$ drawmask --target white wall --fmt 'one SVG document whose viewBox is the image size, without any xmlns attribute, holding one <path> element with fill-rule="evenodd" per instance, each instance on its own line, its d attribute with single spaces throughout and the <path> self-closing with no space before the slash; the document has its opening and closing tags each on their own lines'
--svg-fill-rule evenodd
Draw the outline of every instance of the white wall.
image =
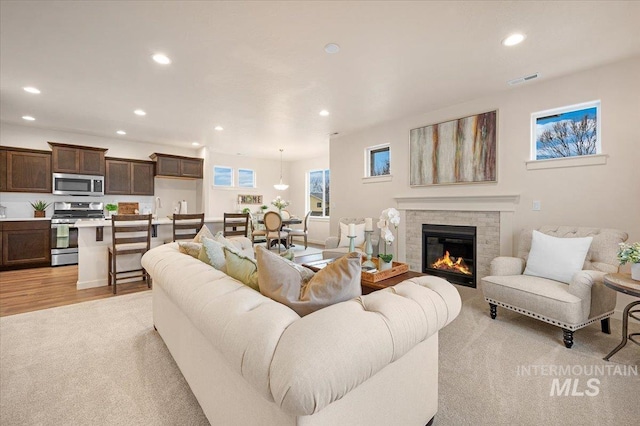
<svg viewBox="0 0 640 426">
<path fill-rule="evenodd" d="M 6 146 L 50 151 L 51 147 L 47 142 L 56 142 L 84 146 L 107 148 L 106 156 L 142 160 L 150 160 L 149 156 L 154 152 L 192 157 L 197 156 L 197 150 L 121 139 L 101 137 L 77 133 L 43 129 L 31 126 L 24 126 L 6 123 L 0 123 L 0 145 Z M 163 208 L 159 209 L 158 213 L 160 217 L 172 213 L 174 205 L 181 200 L 187 200 L 190 212 L 203 211 L 197 199 L 198 181 L 177 179 L 155 178 L 155 195 L 161 198 Z M 66 201 L 69 197 L 46 194 L 12 193 L 0 193 L 0 203 L 7 207 L 7 216 L 13 218 L 33 217 L 33 210 L 29 204 L 30 201 L 43 200 L 47 202 Z M 102 197 L 82 197 L 83 201 L 101 201 L 105 203 L 128 202 L 139 202 L 141 211 L 147 209 L 152 210 L 154 205 L 154 196 L 122 196 L 106 195 Z M 53 212 L 53 207 L 49 207 L 46 214 L 49 218 Z"/>
<path fill-rule="evenodd" d="M 335 227 L 340 216 L 379 216 L 381 209 L 395 205 L 394 196 L 423 196 L 520 194 L 520 201 L 514 216 L 514 248 L 517 234 L 522 228 L 550 224 L 616 228 L 628 232 L 630 241 L 640 241 L 640 182 L 638 178 L 640 131 L 640 56 L 627 60 L 552 80 L 543 80 L 510 88 L 493 96 L 474 100 L 438 110 L 381 124 L 361 131 L 332 138 L 330 148 L 332 206 L 331 227 Z M 413 188 L 409 186 L 409 133 L 411 129 L 487 111 L 498 109 L 498 182 L 490 184 L 448 185 Z M 602 151 L 609 156 L 605 165 L 527 171 L 525 164 L 530 155 L 530 119 L 533 112 L 601 99 Z M 363 184 L 363 155 L 366 147 L 383 143 L 391 143 L 391 182 Z M 532 200 L 541 200 L 542 211 L 532 211 Z M 618 310 L 622 304 L 629 299 L 619 297 Z"/>
</svg>

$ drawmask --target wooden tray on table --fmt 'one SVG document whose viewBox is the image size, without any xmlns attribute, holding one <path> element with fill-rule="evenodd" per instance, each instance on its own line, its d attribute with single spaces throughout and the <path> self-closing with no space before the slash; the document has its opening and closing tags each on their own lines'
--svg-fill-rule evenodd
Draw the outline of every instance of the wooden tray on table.
<svg viewBox="0 0 640 426">
<path fill-rule="evenodd" d="M 383 271 L 369 272 L 362 271 L 361 278 L 361 284 L 374 283 L 391 278 L 392 277 L 405 273 L 409 270 L 409 266 L 407 263 L 399 262 L 394 261 L 391 268 L 387 270 Z M 379 267 L 379 258 L 372 258 L 372 262 L 376 264 L 376 267 Z"/>
</svg>

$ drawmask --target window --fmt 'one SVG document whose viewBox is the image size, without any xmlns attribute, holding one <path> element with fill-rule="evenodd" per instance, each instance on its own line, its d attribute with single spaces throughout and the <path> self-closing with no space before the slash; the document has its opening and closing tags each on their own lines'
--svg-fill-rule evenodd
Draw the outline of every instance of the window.
<svg viewBox="0 0 640 426">
<path fill-rule="evenodd" d="M 214 166 L 214 178 L 213 185 L 223 187 L 229 187 L 233 186 L 233 169 L 229 167 L 219 166 Z"/>
<path fill-rule="evenodd" d="M 311 210 L 311 216 L 322 217 L 329 217 L 330 207 L 330 170 L 316 170 L 308 172 L 308 210 Z"/>
<path fill-rule="evenodd" d="M 532 114 L 532 131 L 531 160 L 544 160 L 575 157 L 601 154 L 600 135 L 600 102 L 597 101 L 548 110 Z"/>
<path fill-rule="evenodd" d="M 249 169 L 243 169 L 239 168 L 238 171 L 238 187 L 255 188 L 255 174 L 253 170 Z"/>
<path fill-rule="evenodd" d="M 365 177 L 370 177 L 390 175 L 390 148 L 389 144 L 385 144 L 367 148 L 365 151 Z"/>
</svg>

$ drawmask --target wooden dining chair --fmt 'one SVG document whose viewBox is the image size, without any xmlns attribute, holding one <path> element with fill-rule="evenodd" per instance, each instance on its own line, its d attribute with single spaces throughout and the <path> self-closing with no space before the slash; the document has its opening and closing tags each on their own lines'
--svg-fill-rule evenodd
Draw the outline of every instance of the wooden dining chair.
<svg viewBox="0 0 640 426">
<path fill-rule="evenodd" d="M 309 219 L 312 211 L 308 211 L 304 219 L 304 229 L 286 228 L 288 232 L 289 236 L 289 246 L 293 245 L 293 238 L 301 236 L 304 238 L 304 243 L 305 249 L 307 249 L 308 243 L 308 227 Z"/>
<path fill-rule="evenodd" d="M 280 253 L 281 249 L 280 244 L 283 239 L 285 242 L 285 247 L 288 237 L 288 233 L 282 230 L 282 219 L 279 213 L 274 211 L 270 211 L 265 213 L 263 221 L 266 229 L 267 249 L 271 248 L 271 240 L 277 240 L 278 246 L 278 252 Z"/>
<path fill-rule="evenodd" d="M 173 241 L 187 239 L 194 239 L 204 224 L 204 213 L 199 214 L 174 214 L 172 219 L 173 227 Z"/>
<path fill-rule="evenodd" d="M 122 280 L 136 278 L 141 278 L 146 281 L 149 288 L 151 287 L 151 278 L 144 268 L 126 270 L 122 271 L 117 271 L 118 258 L 125 255 L 138 254 L 142 255 L 147 252 L 150 248 L 152 224 L 152 214 L 137 215 L 113 215 L 111 219 L 112 221 L 112 245 L 108 249 L 108 284 L 113 286 L 113 294 L 116 294 L 117 281 Z"/>
<path fill-rule="evenodd" d="M 223 224 L 223 233 L 224 237 L 228 237 L 239 236 L 249 237 L 248 233 L 249 231 L 249 213 L 224 213 Z"/>
<path fill-rule="evenodd" d="M 266 240 L 266 236 L 267 232 L 265 229 L 260 229 L 256 226 L 258 226 L 257 220 L 255 220 L 251 215 L 250 217 L 249 224 L 250 228 L 252 245 L 257 241 L 259 241 Z"/>
</svg>

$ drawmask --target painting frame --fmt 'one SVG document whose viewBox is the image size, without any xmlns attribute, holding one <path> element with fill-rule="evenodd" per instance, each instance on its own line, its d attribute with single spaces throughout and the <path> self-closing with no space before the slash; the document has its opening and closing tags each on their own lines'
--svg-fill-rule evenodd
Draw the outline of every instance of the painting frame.
<svg viewBox="0 0 640 426">
<path fill-rule="evenodd" d="M 410 130 L 410 187 L 459 184 L 497 183 L 497 173 L 498 109 L 415 128 Z"/>
</svg>

